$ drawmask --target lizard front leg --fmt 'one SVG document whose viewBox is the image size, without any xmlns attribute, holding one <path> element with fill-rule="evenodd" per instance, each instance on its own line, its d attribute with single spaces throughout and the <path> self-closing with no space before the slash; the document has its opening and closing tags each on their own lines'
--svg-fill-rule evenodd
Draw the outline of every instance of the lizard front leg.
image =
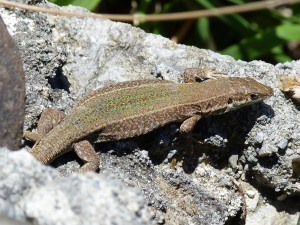
<svg viewBox="0 0 300 225">
<path fill-rule="evenodd" d="M 184 135 L 190 138 L 187 139 L 191 140 L 190 135 L 197 123 L 201 118 L 201 116 L 197 115 L 195 116 L 193 116 L 183 121 L 181 125 L 180 126 L 179 130 L 180 134 Z M 193 149 L 190 151 L 193 152 Z M 191 148 L 193 148 L 192 146 Z"/>
<path fill-rule="evenodd" d="M 180 133 L 185 134 L 190 133 L 194 128 L 197 123 L 201 118 L 201 116 L 193 116 L 183 121 L 182 124 L 181 124 L 179 129 Z"/>
<path fill-rule="evenodd" d="M 192 142 L 193 140 L 190 136 L 192 131 L 197 123 L 201 118 L 201 116 L 199 115 L 194 115 L 196 116 L 192 116 L 182 122 L 179 129 L 179 133 L 184 136 L 184 139 L 183 139 L 188 146 L 188 154 L 185 153 L 185 156 L 186 154 L 188 158 L 184 157 L 183 163 L 186 164 L 187 164 L 186 160 L 190 162 L 191 162 L 191 159 L 189 157 L 193 155 L 194 149 L 193 151 L 193 146 Z M 171 169 L 175 169 L 176 167 L 177 160 L 175 156 L 171 161 L 170 166 Z M 195 161 L 193 158 L 192 161 Z"/>
<path fill-rule="evenodd" d="M 224 74 L 226 74 L 225 72 L 221 72 L 214 70 L 216 69 L 206 68 L 203 69 L 199 68 L 186 68 L 184 72 L 184 83 L 195 82 L 199 81 L 198 80 L 202 81 L 205 79 L 214 79 L 218 78 L 223 77 Z"/>
<path fill-rule="evenodd" d="M 216 69 L 208 68 L 203 68 L 205 69 L 197 68 L 186 68 L 184 72 L 184 83 L 197 82 L 198 82 L 198 80 L 202 81 L 205 79 L 216 79 L 222 77 L 227 73 L 214 70 Z M 189 118 L 182 122 L 182 123 L 179 130 L 182 134 L 191 132 L 197 123 L 201 118 L 201 116 L 197 115 L 198 116 L 193 116 Z"/>
</svg>

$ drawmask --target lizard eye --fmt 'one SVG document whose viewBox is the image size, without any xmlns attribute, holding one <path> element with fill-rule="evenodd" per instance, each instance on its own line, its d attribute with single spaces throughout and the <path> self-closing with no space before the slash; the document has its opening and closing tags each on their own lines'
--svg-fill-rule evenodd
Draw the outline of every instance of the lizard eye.
<svg viewBox="0 0 300 225">
<path fill-rule="evenodd" d="M 251 100 L 255 100 L 259 98 L 259 95 L 257 94 L 250 94 L 250 96 Z"/>
</svg>

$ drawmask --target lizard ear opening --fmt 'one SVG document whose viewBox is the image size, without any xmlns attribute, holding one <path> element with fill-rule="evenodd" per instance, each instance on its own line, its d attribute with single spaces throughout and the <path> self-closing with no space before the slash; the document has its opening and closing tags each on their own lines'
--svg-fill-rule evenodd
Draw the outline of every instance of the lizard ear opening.
<svg viewBox="0 0 300 225">
<path fill-rule="evenodd" d="M 232 104 L 233 102 L 232 98 L 229 98 L 227 102 L 228 105 Z"/>
</svg>

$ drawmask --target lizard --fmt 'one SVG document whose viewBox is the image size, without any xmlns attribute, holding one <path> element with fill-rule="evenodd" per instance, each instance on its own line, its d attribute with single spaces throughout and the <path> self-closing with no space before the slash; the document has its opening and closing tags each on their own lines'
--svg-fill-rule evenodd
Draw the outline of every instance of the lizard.
<svg viewBox="0 0 300 225">
<path fill-rule="evenodd" d="M 48 164 L 61 155 L 74 149 L 77 155 L 86 163 L 80 168 L 80 172 L 93 171 L 98 170 L 100 163 L 100 158 L 88 140 L 101 142 L 125 139 L 142 135 L 173 122 L 182 122 L 179 129 L 180 133 L 189 133 L 201 118 L 216 114 L 221 114 L 251 104 L 262 101 L 273 94 L 272 88 L 264 85 L 251 78 L 227 77 L 220 77 L 214 69 L 187 68 L 184 74 L 184 83 L 176 83 L 171 81 L 154 79 L 137 80 L 121 82 L 97 89 L 86 95 L 79 101 L 68 115 L 53 109 L 48 109 L 43 112 L 37 127 L 37 132 L 24 131 L 24 137 L 37 142 L 30 151 L 34 157 L 43 163 Z M 195 81 L 200 77 L 215 78 L 199 82 Z"/>
</svg>

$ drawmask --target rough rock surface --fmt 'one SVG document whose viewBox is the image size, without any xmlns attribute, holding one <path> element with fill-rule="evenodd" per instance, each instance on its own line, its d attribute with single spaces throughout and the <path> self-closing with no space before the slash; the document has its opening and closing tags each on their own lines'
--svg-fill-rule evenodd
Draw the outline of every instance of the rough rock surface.
<svg viewBox="0 0 300 225">
<path fill-rule="evenodd" d="M 95 224 L 149 224 L 151 221 L 141 193 L 123 184 L 118 180 L 101 175 L 92 173 L 83 175 L 81 174 L 73 174 L 67 177 L 59 177 L 56 170 L 43 165 L 35 160 L 25 149 L 18 152 L 11 152 L 4 148 L 0 148 L 0 212 L 8 217 L 12 217 L 20 221 L 32 222 L 35 224 Z"/>
<path fill-rule="evenodd" d="M 291 166 L 292 158 L 299 157 L 300 133 L 299 107 L 280 91 L 276 85 L 276 73 L 300 73 L 300 60 L 275 66 L 261 61 L 244 62 L 206 50 L 177 44 L 160 36 L 146 33 L 127 24 L 103 20 L 71 18 L 25 11 L 0 8 L 0 13 L 19 48 L 25 65 L 27 97 L 25 129 L 34 129 L 38 116 L 44 108 L 51 107 L 69 112 L 76 101 L 85 94 L 98 87 L 125 80 L 156 78 L 182 82 L 184 69 L 190 67 L 203 67 L 214 68 L 219 71 L 226 72 L 228 76 L 251 77 L 274 88 L 274 95 L 264 102 L 222 115 L 202 119 L 195 130 L 198 135 L 197 139 L 205 144 L 194 145 L 194 154 L 188 154 L 189 146 L 177 140 L 176 125 L 171 125 L 142 137 L 111 143 L 102 143 L 95 145 L 102 159 L 100 173 L 113 176 L 142 191 L 156 223 L 175 224 L 226 224 L 234 223 L 240 216 L 243 204 L 242 193 L 235 181 L 239 179 L 253 183 L 261 193 L 266 190 L 272 194 L 265 199 L 300 193 L 299 179 L 291 178 L 292 171 Z M 52 164 L 66 177 L 79 168 L 76 157 L 71 152 Z M 45 7 L 60 8 L 42 0 L 36 1 L 22 1 Z M 75 7 L 63 7 L 59 9 L 81 12 L 85 10 Z M 170 163 L 175 155 L 179 162 L 175 166 Z M 299 211 L 300 206 L 296 204 L 293 209 Z"/>
</svg>

